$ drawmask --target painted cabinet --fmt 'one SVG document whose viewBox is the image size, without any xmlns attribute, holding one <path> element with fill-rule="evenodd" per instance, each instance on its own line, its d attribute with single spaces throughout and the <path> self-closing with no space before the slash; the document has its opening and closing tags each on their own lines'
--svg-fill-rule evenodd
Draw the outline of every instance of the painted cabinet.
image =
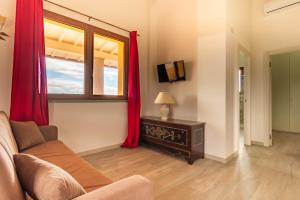
<svg viewBox="0 0 300 200">
<path fill-rule="evenodd" d="M 300 132 L 300 52 L 295 52 L 293 53 L 283 54 L 279 55 L 275 55 L 271 57 L 272 69 L 272 118 L 273 130 L 292 132 Z"/>
</svg>

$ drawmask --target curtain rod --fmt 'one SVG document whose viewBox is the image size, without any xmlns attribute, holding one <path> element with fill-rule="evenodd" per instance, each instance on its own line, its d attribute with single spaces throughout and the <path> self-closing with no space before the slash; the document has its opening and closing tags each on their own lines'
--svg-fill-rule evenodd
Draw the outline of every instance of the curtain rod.
<svg viewBox="0 0 300 200">
<path fill-rule="evenodd" d="M 53 2 L 48 0 L 43 0 L 46 2 L 51 4 L 62 8 L 70 11 L 81 15 L 88 18 L 88 20 L 92 20 L 91 19 L 105 24 L 121 30 L 129 33 L 132 32 L 126 29 L 110 23 L 96 18 L 80 12 L 67 7 Z M 138 33 L 137 36 L 140 36 Z"/>
</svg>

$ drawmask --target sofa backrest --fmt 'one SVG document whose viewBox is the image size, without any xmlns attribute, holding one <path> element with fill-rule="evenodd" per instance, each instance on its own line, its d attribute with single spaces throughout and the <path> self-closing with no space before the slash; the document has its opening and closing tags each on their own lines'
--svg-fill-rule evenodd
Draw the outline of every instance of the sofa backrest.
<svg viewBox="0 0 300 200">
<path fill-rule="evenodd" d="M 18 153 L 17 147 L 10 125 L 9 121 L 6 114 L 0 110 L 0 199 L 15 200 L 24 200 L 24 194 L 22 190 L 16 173 L 14 164 L 13 159 L 14 154 Z"/>
</svg>

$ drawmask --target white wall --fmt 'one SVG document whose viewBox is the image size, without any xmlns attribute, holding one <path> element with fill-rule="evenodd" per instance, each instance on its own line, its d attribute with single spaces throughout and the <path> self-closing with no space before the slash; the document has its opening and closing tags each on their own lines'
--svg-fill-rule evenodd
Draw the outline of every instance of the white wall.
<svg viewBox="0 0 300 200">
<path fill-rule="evenodd" d="M 169 91 L 174 97 L 177 103 L 176 105 L 172 105 L 172 117 L 180 119 L 195 120 L 197 119 L 197 65 L 196 61 L 197 45 L 197 20 L 198 0 L 190 0 L 188 4 L 184 1 L 176 0 L 157 0 L 152 2 L 150 10 L 149 58 L 148 79 L 148 108 L 145 114 L 154 115 L 159 115 L 159 106 L 153 103 L 159 91 Z M 186 81 L 171 83 L 165 83 L 159 84 L 158 81 L 156 68 L 157 64 L 161 64 L 176 61 L 178 60 L 184 60 L 186 69 Z"/>
<path fill-rule="evenodd" d="M 241 48 L 247 52 L 251 52 L 251 0 L 227 0 L 227 22 L 226 55 L 226 120 L 226 151 L 228 156 L 238 151 L 240 134 L 240 128 L 239 117 L 240 113 L 239 108 L 239 103 L 240 103 L 238 87 L 239 53 Z"/>
<path fill-rule="evenodd" d="M 252 57 L 253 61 L 252 80 L 252 128 L 253 140 L 259 142 L 265 142 L 266 145 L 267 135 L 270 124 L 268 124 L 269 111 L 268 84 L 267 78 L 269 71 L 267 60 L 267 54 L 273 52 L 279 52 L 290 51 L 293 49 L 300 49 L 300 28 L 299 24 L 300 14 L 300 7 L 296 6 L 267 16 L 264 15 L 263 10 L 263 5 L 266 0 L 253 0 L 252 5 Z"/>
<path fill-rule="evenodd" d="M 172 106 L 174 112 L 173 117 L 177 118 L 203 121 L 206 122 L 206 147 L 205 151 L 206 155 L 222 158 L 227 158 L 237 151 L 237 138 L 234 134 L 234 73 L 236 51 L 239 44 L 250 50 L 250 1 L 226 0 L 220 1 L 192 0 L 187 3 L 179 0 L 152 0 L 150 11 L 149 70 L 148 89 L 149 93 L 146 114 L 158 115 L 159 108 L 151 103 L 159 91 L 169 91 L 175 98 L 178 102 L 176 106 Z M 168 62 L 180 59 L 185 59 L 187 68 L 187 81 L 170 84 L 161 84 L 157 83 L 156 64 Z"/>
<path fill-rule="evenodd" d="M 116 145 L 123 142 L 127 133 L 127 102 L 83 102 L 63 103 L 55 102 L 50 104 L 50 119 L 52 123 L 58 126 L 60 139 L 62 140 L 76 152 L 84 152 L 104 147 Z M 123 1 L 117 0 L 101 1 L 101 3 L 97 0 L 76 0 L 70 1 L 58 0 L 54 0 L 54 2 L 103 20 L 130 30 L 137 30 L 141 36 L 138 40 L 140 52 L 140 62 L 142 90 L 142 99 L 145 99 L 144 82 L 147 76 L 145 72 L 147 66 L 148 58 L 147 46 L 148 40 L 148 0 L 129 0 Z M 45 8 L 87 23 L 87 19 L 75 14 L 45 3 Z M 124 32 L 96 22 L 91 22 L 92 24 L 123 35 L 128 36 L 128 33 Z"/>
<path fill-rule="evenodd" d="M 95 102 L 97 103 L 72 103 L 50 103 L 50 118 L 51 123 L 57 125 L 59 129 L 59 139 L 65 142 L 73 150 L 77 152 L 83 152 L 98 149 L 122 143 L 125 138 L 126 134 L 127 120 L 126 103 L 113 103 L 109 102 L 103 103 Z"/>
<path fill-rule="evenodd" d="M 15 1 L 7 0 L 1 0 L 0 13 L 0 15 L 8 17 L 7 18 L 6 24 L 3 30 L 4 31 L 10 35 L 10 37 L 5 41 L 0 40 L 0 110 L 2 110 L 8 113 L 9 115 L 10 105 L 10 100 L 11 80 L 13 56 L 14 27 L 15 15 Z"/>
<path fill-rule="evenodd" d="M 198 73 L 198 120 L 206 122 L 206 139 L 205 144 L 206 146 L 205 153 L 216 157 L 225 158 L 227 157 L 226 148 L 226 113 L 225 115 L 226 107 L 226 1 L 210 1 L 200 0 L 198 7 L 198 18 L 199 22 L 198 29 L 199 33 L 197 41 L 198 48 L 197 53 Z"/>
</svg>

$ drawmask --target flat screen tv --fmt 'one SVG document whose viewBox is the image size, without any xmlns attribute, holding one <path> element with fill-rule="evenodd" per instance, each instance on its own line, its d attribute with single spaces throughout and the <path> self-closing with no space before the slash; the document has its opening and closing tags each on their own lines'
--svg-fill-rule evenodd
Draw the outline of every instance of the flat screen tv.
<svg viewBox="0 0 300 200">
<path fill-rule="evenodd" d="M 185 74 L 185 70 L 184 61 L 182 60 L 180 61 L 176 61 L 172 63 L 163 64 L 157 65 L 158 77 L 160 83 L 167 82 L 173 82 L 177 81 L 186 80 Z"/>
</svg>

